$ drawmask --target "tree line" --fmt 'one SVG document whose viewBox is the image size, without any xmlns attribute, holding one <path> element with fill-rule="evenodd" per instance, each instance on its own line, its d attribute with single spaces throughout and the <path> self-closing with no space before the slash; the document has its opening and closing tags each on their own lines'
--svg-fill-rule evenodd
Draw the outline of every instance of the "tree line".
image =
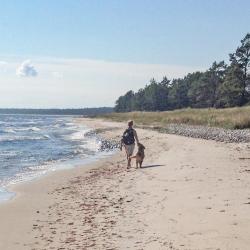
<svg viewBox="0 0 250 250">
<path fill-rule="evenodd" d="M 116 102 L 114 110 L 117 112 L 144 111 L 160 111 L 178 109 L 190 107 L 195 108 L 210 108 L 208 107 L 221 108 L 239 106 L 250 104 L 250 32 L 241 41 L 241 43 L 234 53 L 229 54 L 229 64 L 227 65 L 224 61 L 218 62 L 215 61 L 209 69 L 204 72 L 197 71 L 197 72 L 187 74 L 185 77 L 171 80 L 166 77 L 163 77 L 162 81 L 158 82 L 154 79 L 151 79 L 149 84 L 135 92 L 131 90 L 124 95 L 119 97 Z"/>
</svg>

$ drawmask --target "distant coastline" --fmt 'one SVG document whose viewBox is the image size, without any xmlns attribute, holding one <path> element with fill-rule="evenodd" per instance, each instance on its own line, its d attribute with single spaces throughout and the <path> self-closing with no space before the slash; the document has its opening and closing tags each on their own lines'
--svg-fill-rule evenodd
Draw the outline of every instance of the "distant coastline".
<svg viewBox="0 0 250 250">
<path fill-rule="evenodd" d="M 113 108 L 111 107 L 100 107 L 96 108 L 89 108 L 69 109 L 39 109 L 19 108 L 0 108 L 0 114 L 30 114 L 35 115 L 33 114 L 44 115 L 83 115 L 90 116 L 94 115 L 110 113 L 113 112 Z"/>
</svg>

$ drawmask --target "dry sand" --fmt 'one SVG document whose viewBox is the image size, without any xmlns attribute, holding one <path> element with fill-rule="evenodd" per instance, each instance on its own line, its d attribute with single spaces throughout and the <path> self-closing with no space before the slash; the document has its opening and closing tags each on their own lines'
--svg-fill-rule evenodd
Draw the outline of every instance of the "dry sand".
<svg viewBox="0 0 250 250">
<path fill-rule="evenodd" d="M 12 200 L 0 205 L 0 250 L 45 249 L 151 249 L 250 249 L 250 144 L 229 144 L 157 133 L 153 131 L 137 129 L 140 140 L 146 147 L 146 156 L 143 168 L 127 170 L 123 151 L 112 156 L 84 167 L 52 173 L 47 176 L 31 182 L 13 187 L 18 195 Z M 102 136 L 109 138 L 119 138 L 123 130 L 124 124 L 107 122 L 96 120 L 83 119 L 76 122 L 83 122 L 94 128 L 105 128 L 102 132 Z"/>
</svg>

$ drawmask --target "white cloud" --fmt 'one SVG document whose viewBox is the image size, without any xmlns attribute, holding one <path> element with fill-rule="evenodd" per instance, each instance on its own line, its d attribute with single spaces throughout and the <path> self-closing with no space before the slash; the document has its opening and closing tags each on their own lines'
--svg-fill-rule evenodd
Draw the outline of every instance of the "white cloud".
<svg viewBox="0 0 250 250">
<path fill-rule="evenodd" d="M 0 65 L 2 66 L 3 65 L 7 65 L 7 62 L 3 61 L 0 61 Z"/>
<path fill-rule="evenodd" d="M 0 61 L 0 72 L 3 71 L 1 72 L 6 72 L 7 68 L 7 62 L 3 61 Z"/>
<path fill-rule="evenodd" d="M 34 66 L 31 64 L 30 60 L 26 60 L 24 61 L 23 61 L 21 65 L 16 69 L 16 74 L 17 76 L 28 77 L 33 77 L 37 76 L 38 73 Z"/>
<path fill-rule="evenodd" d="M 52 72 L 52 75 L 54 78 L 61 79 L 63 78 L 63 73 L 55 71 L 56 72 Z"/>
</svg>

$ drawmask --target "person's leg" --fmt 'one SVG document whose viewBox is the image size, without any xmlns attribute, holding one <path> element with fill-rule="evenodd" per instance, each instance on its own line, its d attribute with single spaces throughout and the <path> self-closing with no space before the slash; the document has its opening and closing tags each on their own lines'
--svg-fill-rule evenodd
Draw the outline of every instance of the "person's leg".
<svg viewBox="0 0 250 250">
<path fill-rule="evenodd" d="M 133 156 L 131 155 L 128 156 L 128 160 L 127 167 L 130 168 L 131 166 L 131 160 L 130 156 Z"/>
<path fill-rule="evenodd" d="M 138 161 L 136 159 L 136 168 L 138 168 Z"/>
<path fill-rule="evenodd" d="M 126 155 L 127 161 L 127 168 L 131 167 L 130 166 L 130 162 L 131 160 L 129 154 L 129 145 L 124 145 Z"/>
<path fill-rule="evenodd" d="M 131 157 L 133 154 L 134 149 L 135 145 L 133 144 L 131 145 L 127 145 L 127 156 L 128 154 L 127 161 L 128 159 L 127 167 L 130 168 L 131 166 Z"/>
</svg>

